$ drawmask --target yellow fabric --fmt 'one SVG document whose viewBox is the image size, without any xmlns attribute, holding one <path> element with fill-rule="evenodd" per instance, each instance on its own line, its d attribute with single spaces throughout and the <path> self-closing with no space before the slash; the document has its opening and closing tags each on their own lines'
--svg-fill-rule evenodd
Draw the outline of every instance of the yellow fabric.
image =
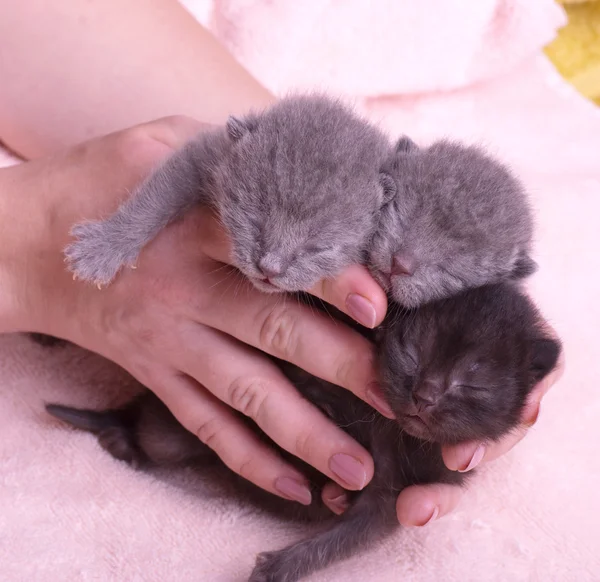
<svg viewBox="0 0 600 582">
<path fill-rule="evenodd" d="M 568 15 L 568 24 L 560 30 L 556 39 L 546 47 L 546 53 L 563 76 L 570 82 L 585 96 L 591 99 L 600 105 L 600 0 L 557 0 L 558 4 L 562 4 Z"/>
</svg>

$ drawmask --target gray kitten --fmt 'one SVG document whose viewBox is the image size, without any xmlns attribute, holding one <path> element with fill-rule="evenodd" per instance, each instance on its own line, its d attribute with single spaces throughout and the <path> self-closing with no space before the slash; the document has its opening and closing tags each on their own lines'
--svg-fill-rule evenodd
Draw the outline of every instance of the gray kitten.
<svg viewBox="0 0 600 582">
<path fill-rule="evenodd" d="M 262 291 L 290 291 L 307 290 L 320 279 L 333 276 L 350 264 L 361 262 L 362 252 L 373 233 L 380 207 L 395 193 L 393 180 L 378 171 L 391 150 L 391 144 L 382 132 L 358 117 L 339 102 L 320 96 L 296 96 L 283 99 L 261 114 L 249 115 L 242 119 L 230 118 L 225 127 L 203 133 L 173 155 L 148 178 L 114 215 L 103 221 L 82 223 L 73 228 L 74 241 L 64 252 L 76 277 L 99 284 L 109 284 L 123 266 L 133 265 L 142 249 L 164 228 L 199 203 L 214 208 L 233 240 L 233 263 Z"/>
<path fill-rule="evenodd" d="M 525 193 L 521 185 L 506 167 L 477 148 L 446 141 L 440 141 L 422 150 L 408 138 L 404 137 L 398 141 L 395 152 L 384 166 L 384 171 L 392 177 L 396 185 L 396 196 L 381 210 L 378 228 L 371 242 L 368 263 L 375 278 L 402 306 L 411 307 L 454 294 L 464 289 L 501 281 L 525 277 L 535 271 L 536 265 L 529 256 L 532 236 L 532 219 Z"/>
<path fill-rule="evenodd" d="M 461 484 L 466 476 L 446 469 L 441 456 L 441 444 L 469 440 L 495 441 L 517 426 L 530 390 L 555 367 L 561 345 L 548 335 L 533 303 L 513 285 L 506 283 L 467 290 L 451 298 L 430 303 L 413 311 L 393 306 L 382 328 L 371 334 L 378 344 L 380 379 L 386 399 L 396 414 L 397 421 L 384 418 L 349 392 L 318 379 L 287 363 L 277 362 L 302 395 L 370 451 L 375 461 L 375 477 L 363 491 L 350 493 L 351 505 L 343 515 L 334 517 L 324 508 L 319 493 L 326 479 L 313 468 L 282 450 L 280 454 L 304 472 L 313 487 L 313 502 L 308 508 L 273 496 L 230 473 L 246 497 L 281 515 L 327 522 L 320 533 L 281 550 L 260 554 L 249 582 L 292 582 L 360 551 L 399 528 L 394 507 L 399 492 L 409 485 L 431 483 Z M 158 398 L 148 391 L 122 409 L 102 412 L 79 410 L 56 405 L 46 406 L 49 413 L 78 427 L 96 433 L 102 446 L 117 458 L 138 466 L 170 466 L 177 464 L 205 463 L 215 455 L 178 423 Z M 245 419 L 264 438 L 258 428 Z"/>
</svg>

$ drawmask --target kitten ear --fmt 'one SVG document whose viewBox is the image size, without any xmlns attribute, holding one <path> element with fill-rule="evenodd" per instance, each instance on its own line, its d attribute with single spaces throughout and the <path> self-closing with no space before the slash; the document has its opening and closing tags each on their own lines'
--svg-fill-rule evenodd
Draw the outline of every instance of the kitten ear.
<svg viewBox="0 0 600 582">
<path fill-rule="evenodd" d="M 536 262 L 528 255 L 526 251 L 520 251 L 518 254 L 509 277 L 513 280 L 523 279 L 531 275 L 536 272 L 538 267 Z"/>
<path fill-rule="evenodd" d="M 395 151 L 398 153 L 409 153 L 414 152 L 420 150 L 416 143 L 407 136 L 402 136 L 397 142 L 395 146 Z"/>
<path fill-rule="evenodd" d="M 226 128 L 228 135 L 233 142 L 238 141 L 245 135 L 255 130 L 257 126 L 257 121 L 249 117 L 242 119 L 237 118 L 233 116 L 230 116 L 227 121 Z"/>
<path fill-rule="evenodd" d="M 397 186 L 395 181 L 392 176 L 384 172 L 380 172 L 379 177 L 379 183 L 382 189 L 383 197 L 382 201 L 382 205 L 386 204 L 392 200 L 396 196 L 397 192 Z"/>
<path fill-rule="evenodd" d="M 532 340 L 530 369 L 532 378 L 535 385 L 549 374 L 556 366 L 561 350 L 561 345 L 559 341 L 555 339 L 547 337 L 539 337 Z"/>
</svg>

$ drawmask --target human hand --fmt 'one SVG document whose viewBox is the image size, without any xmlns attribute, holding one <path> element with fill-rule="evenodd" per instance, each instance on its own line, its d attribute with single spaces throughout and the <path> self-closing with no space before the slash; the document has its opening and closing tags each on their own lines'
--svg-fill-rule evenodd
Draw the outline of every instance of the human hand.
<svg viewBox="0 0 600 582">
<path fill-rule="evenodd" d="M 360 489 L 371 480 L 374 465 L 367 451 L 305 401 L 263 352 L 285 359 L 374 403 L 367 390 L 375 381 L 372 347 L 361 335 L 325 316 L 280 295 L 258 293 L 234 268 L 228 266 L 229 248 L 227 237 L 207 210 L 198 209 L 167 229 L 143 251 L 136 270 L 124 270 L 113 284 L 102 290 L 72 280 L 63 263 L 62 250 L 69 241 L 69 227 L 84 219 L 96 219 L 112 213 L 121 201 L 159 162 L 203 128 L 188 118 L 168 118 L 90 141 L 64 153 L 4 170 L 0 180 L 13 195 L 12 223 L 2 248 L 18 249 L 19 263 L 0 251 L 0 271 L 11 274 L 7 287 L 14 300 L 0 307 L 3 331 L 29 330 L 62 337 L 115 361 L 158 395 L 186 428 L 212 448 L 231 469 L 272 493 L 306 503 L 311 499 L 304 477 L 256 437 L 234 410 L 251 417 L 278 445 L 317 468 L 346 489 Z M 386 296 L 364 268 L 355 266 L 332 281 L 323 281 L 312 292 L 334 305 L 372 327 L 385 316 Z"/>
</svg>

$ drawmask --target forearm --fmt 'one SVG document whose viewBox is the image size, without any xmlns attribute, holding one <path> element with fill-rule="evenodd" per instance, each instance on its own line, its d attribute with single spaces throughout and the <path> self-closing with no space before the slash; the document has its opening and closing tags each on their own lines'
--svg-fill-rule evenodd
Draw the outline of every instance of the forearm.
<svg viewBox="0 0 600 582">
<path fill-rule="evenodd" d="M 108 0 L 77 3 L 60 0 L 53 2 L 34 0 L 26 3 L 2 2 L 0 6 L 0 75 L 2 82 L 0 97 L 0 138 L 15 151 L 26 158 L 41 156 L 90 138 L 153 119 L 174 114 L 183 114 L 211 123 L 222 123 L 230 113 L 240 113 L 269 104 L 274 99 L 227 51 L 174 0 L 129 0 L 125 8 L 120 0 Z"/>
<path fill-rule="evenodd" d="M 39 265 L 44 263 L 44 249 L 37 243 L 46 237 L 47 228 L 51 221 L 44 219 L 44 210 L 39 202 L 47 200 L 46 196 L 41 195 L 36 206 L 32 191 L 28 187 L 30 172 L 22 165 L 0 169 L 0 333 L 19 331 L 27 327 L 23 317 L 33 304 L 30 300 L 32 290 L 30 274 L 39 269 Z M 35 304 L 36 311 L 43 312 L 42 305 Z M 46 209 L 50 210 L 50 204 L 43 203 Z M 37 183 L 39 191 L 44 184 Z M 32 321 L 40 318 L 32 317 Z"/>
</svg>

